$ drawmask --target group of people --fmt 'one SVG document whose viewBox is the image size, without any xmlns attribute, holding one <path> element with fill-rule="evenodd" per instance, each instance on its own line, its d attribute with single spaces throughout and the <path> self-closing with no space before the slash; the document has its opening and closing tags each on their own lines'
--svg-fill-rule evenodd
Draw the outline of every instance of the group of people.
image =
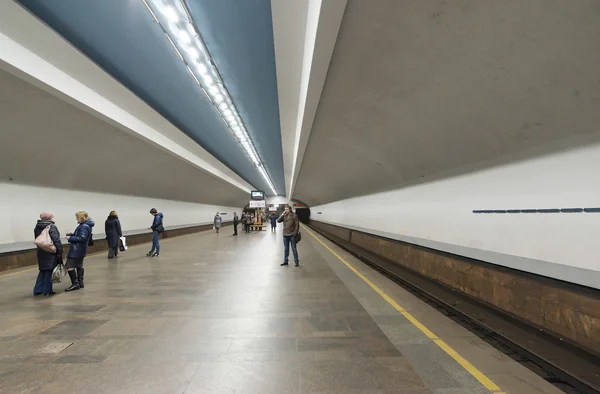
<svg viewBox="0 0 600 394">
<path fill-rule="evenodd" d="M 236 211 L 234 214 L 233 221 L 234 232 L 233 235 L 236 236 L 238 235 L 238 225 L 241 223 L 243 226 L 244 232 L 249 233 L 253 224 L 255 223 L 255 215 L 249 212 L 243 213 L 241 219 L 238 215 Z"/>
<path fill-rule="evenodd" d="M 240 223 L 243 224 L 244 232 L 249 233 L 251 228 L 255 221 L 255 214 L 247 212 L 242 214 L 242 217 L 240 218 L 237 213 L 234 213 L 233 222 L 234 231 L 233 235 L 236 236 L 238 235 L 238 226 Z M 269 218 L 272 232 L 276 232 L 278 216 L 274 213 L 270 213 Z M 217 219 L 218 217 L 219 228 L 221 221 L 219 214 L 215 217 L 215 227 L 217 224 Z M 219 232 L 217 226 L 217 233 Z"/>
<path fill-rule="evenodd" d="M 47 296 L 55 294 L 53 290 L 52 273 L 59 264 L 63 264 L 63 247 L 60 234 L 54 220 L 54 215 L 50 212 L 42 212 L 34 230 L 34 239 L 38 239 L 46 231 L 50 241 L 53 247 L 49 250 L 38 245 L 37 254 L 39 273 L 34 287 L 33 294 Z M 66 234 L 66 238 L 70 245 L 65 265 L 72 284 L 64 291 L 69 292 L 84 288 L 84 270 L 83 263 L 87 253 L 88 247 L 93 245 L 93 230 L 95 223 L 86 211 L 78 211 L 75 215 L 77 226 L 74 232 Z M 284 259 L 282 266 L 288 265 L 290 245 L 294 256 L 295 267 L 299 266 L 299 259 L 297 249 L 297 243 L 299 235 L 299 218 L 292 210 L 290 205 L 286 205 L 285 210 L 278 219 L 275 214 L 271 214 L 271 221 L 272 231 L 276 231 L 276 222 L 283 223 Z M 108 248 L 108 259 L 117 258 L 119 251 L 119 241 L 123 236 L 120 222 L 116 211 L 111 211 L 105 222 L 105 231 Z M 152 224 L 149 228 L 153 233 L 151 249 L 146 256 L 156 257 L 160 256 L 160 234 L 165 231 L 163 223 L 163 213 L 153 208 L 149 212 L 154 217 Z M 247 233 L 255 219 L 247 212 L 242 218 Z M 222 223 L 221 216 L 217 213 L 214 220 L 214 226 L 218 233 Z M 237 226 L 240 220 L 236 212 L 233 219 L 234 229 L 234 235 L 237 235 Z"/>
<path fill-rule="evenodd" d="M 49 212 L 42 212 L 34 230 L 34 236 L 36 240 L 47 227 L 49 236 L 54 246 L 53 251 L 46 250 L 38 246 L 37 253 L 39 272 L 33 292 L 34 295 L 40 295 L 49 296 L 54 294 L 52 283 L 52 272 L 57 265 L 63 263 L 63 247 L 59 231 L 54 221 L 54 215 Z M 93 243 L 92 230 L 95 225 L 94 221 L 89 216 L 87 212 L 80 211 L 75 214 L 75 218 L 78 224 L 74 232 L 65 234 L 70 245 L 67 255 L 66 268 L 71 281 L 71 286 L 64 291 L 72 291 L 84 288 L 84 274 L 83 261 L 86 255 L 88 246 Z"/>
<path fill-rule="evenodd" d="M 272 232 L 276 232 L 277 223 L 283 223 L 284 258 L 284 262 L 280 265 L 285 266 L 289 264 L 289 252 L 291 247 L 294 258 L 295 266 L 299 267 L 299 260 L 297 248 L 297 241 L 299 241 L 299 218 L 292 210 L 291 205 L 286 205 L 283 214 L 278 218 L 275 213 L 270 214 L 271 230 Z M 241 221 L 236 212 L 234 215 L 233 219 L 234 231 L 234 236 L 238 236 L 237 227 L 240 222 L 244 224 L 244 230 L 249 233 L 251 225 L 254 223 L 254 216 L 250 213 L 243 214 Z"/>
<path fill-rule="evenodd" d="M 46 229 L 52 245 L 51 250 L 37 245 L 37 256 L 39 272 L 33 291 L 34 296 L 42 295 L 47 296 L 55 294 L 53 290 L 52 273 L 59 264 L 63 264 L 63 246 L 60 233 L 54 221 L 54 215 L 50 212 L 42 212 L 34 230 L 34 239 L 38 239 Z M 80 211 L 75 214 L 77 226 L 74 232 L 65 234 L 70 245 L 65 265 L 72 284 L 64 290 L 68 292 L 84 288 L 84 270 L 83 263 L 87 253 L 88 247 L 94 245 L 93 234 L 94 222 L 86 211 Z M 116 211 L 111 211 L 105 222 L 105 231 L 108 248 L 108 259 L 116 258 L 120 249 L 119 242 L 123 235 L 120 222 Z M 163 215 L 154 208 L 149 211 L 155 217 L 151 226 L 153 233 L 152 249 L 147 256 L 159 256 L 160 251 L 159 236 L 164 230 L 163 221 Z"/>
</svg>

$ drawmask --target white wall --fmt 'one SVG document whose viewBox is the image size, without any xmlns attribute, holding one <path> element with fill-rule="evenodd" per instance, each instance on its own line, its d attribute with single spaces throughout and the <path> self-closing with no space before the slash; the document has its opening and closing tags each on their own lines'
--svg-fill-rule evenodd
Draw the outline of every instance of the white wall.
<svg viewBox="0 0 600 394">
<path fill-rule="evenodd" d="M 285 197 L 281 196 L 274 196 L 272 197 L 268 197 L 266 198 L 266 202 L 267 206 L 272 205 L 289 204 L 290 202 L 290 200 Z"/>
<path fill-rule="evenodd" d="M 212 223 L 216 211 L 228 213 L 224 217 L 225 222 L 233 218 L 233 211 L 241 212 L 242 208 L 217 206 L 147 198 L 108 194 L 94 193 L 20 185 L 11 183 L 0 182 L 0 205 L 2 209 L 2 219 L 0 223 L 0 251 L 16 250 L 32 246 L 33 230 L 41 212 L 50 211 L 54 213 L 56 223 L 63 236 L 66 232 L 74 230 L 77 224 L 74 215 L 76 211 L 83 210 L 87 211 L 96 223 L 94 230 L 95 239 L 104 233 L 104 222 L 110 211 L 114 209 L 118 212 L 123 231 L 127 233 L 145 231 L 153 223 L 149 210 L 154 207 L 164 213 L 164 224 L 167 228 Z"/>
<path fill-rule="evenodd" d="M 597 171 L 600 166 L 600 144 L 534 159 L 409 188 L 345 200 L 311 208 L 311 219 L 340 225 L 514 268 L 590 286 L 600 288 L 600 213 L 558 214 L 472 214 L 473 209 L 575 208 L 600 207 L 600 180 Z"/>
</svg>

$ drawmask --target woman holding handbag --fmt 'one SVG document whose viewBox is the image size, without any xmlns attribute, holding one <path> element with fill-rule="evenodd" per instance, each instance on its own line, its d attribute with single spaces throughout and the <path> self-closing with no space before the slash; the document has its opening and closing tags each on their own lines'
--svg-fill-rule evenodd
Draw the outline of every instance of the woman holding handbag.
<svg viewBox="0 0 600 394">
<path fill-rule="evenodd" d="M 60 238 L 60 234 L 54 222 L 54 215 L 49 212 L 44 212 L 40 214 L 40 220 L 38 220 L 34 230 L 34 236 L 37 247 L 37 255 L 39 272 L 33 292 L 34 296 L 40 295 L 49 296 L 54 294 L 52 282 L 52 272 L 56 265 L 62 264 L 63 247 Z"/>
<path fill-rule="evenodd" d="M 111 211 L 105 223 L 105 230 L 106 238 L 108 245 L 108 258 L 110 259 L 114 258 L 118 256 L 119 248 L 119 240 L 122 236 L 122 232 L 120 222 L 116 211 Z"/>
</svg>

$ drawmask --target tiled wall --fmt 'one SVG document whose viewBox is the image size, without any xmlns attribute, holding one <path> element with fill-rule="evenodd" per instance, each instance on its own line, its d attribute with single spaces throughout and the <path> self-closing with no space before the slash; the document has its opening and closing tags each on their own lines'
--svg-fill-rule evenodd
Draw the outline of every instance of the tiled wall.
<svg viewBox="0 0 600 394">
<path fill-rule="evenodd" d="M 385 258 L 453 288 L 499 308 L 546 330 L 600 353 L 600 291 L 547 278 L 448 254 L 398 241 L 313 221 L 311 225 L 318 229 L 348 241 L 357 246 L 375 253 Z"/>
<path fill-rule="evenodd" d="M 37 254 L 35 249 L 32 250 L 18 251 L 0 254 L 0 272 L 28 266 L 33 266 L 37 264 Z M 207 230 L 212 229 L 212 225 L 205 225 L 175 229 L 171 229 L 162 234 L 160 239 L 163 239 L 185 235 Z M 128 236 L 126 241 L 128 246 L 132 246 L 152 242 L 152 232 L 141 234 Z M 105 240 L 95 240 L 94 245 L 88 248 L 88 254 L 107 251 L 107 244 Z M 68 249 L 68 244 L 65 244 L 64 253 L 65 259 Z M 232 224 L 223 222 L 223 227 Z"/>
</svg>

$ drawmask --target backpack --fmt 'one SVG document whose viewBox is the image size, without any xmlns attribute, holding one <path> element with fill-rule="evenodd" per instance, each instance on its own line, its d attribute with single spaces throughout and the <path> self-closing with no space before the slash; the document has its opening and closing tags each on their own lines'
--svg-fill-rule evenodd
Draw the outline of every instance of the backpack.
<svg viewBox="0 0 600 394">
<path fill-rule="evenodd" d="M 51 238 L 49 232 L 52 225 L 49 225 L 43 229 L 39 236 L 34 239 L 34 244 L 41 249 L 47 252 L 56 253 L 56 247 L 53 242 Z"/>
</svg>

